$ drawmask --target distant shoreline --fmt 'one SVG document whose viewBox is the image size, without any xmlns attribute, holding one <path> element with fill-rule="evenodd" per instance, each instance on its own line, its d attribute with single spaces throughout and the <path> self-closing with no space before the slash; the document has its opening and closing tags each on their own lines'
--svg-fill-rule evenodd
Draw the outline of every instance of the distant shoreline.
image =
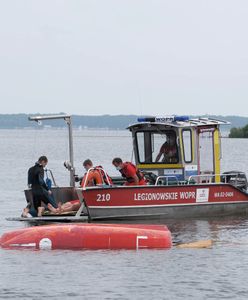
<svg viewBox="0 0 248 300">
<path fill-rule="evenodd" d="M 100 116 L 72 115 L 72 122 L 73 128 L 77 129 L 78 128 L 82 130 L 125 130 L 129 125 L 137 122 L 138 115 L 104 115 Z M 39 127 L 41 128 L 61 128 L 66 127 L 63 120 L 58 120 L 46 121 L 40 126 L 35 126 L 34 122 L 30 122 L 27 117 L 34 116 L 33 114 L 0 114 L 0 129 L 30 129 Z M 206 117 L 228 121 L 232 124 L 231 125 L 223 126 L 222 129 L 224 131 L 229 131 L 233 127 L 242 127 L 248 124 L 248 117 L 232 116 L 208 115 L 199 117 Z M 195 118 L 199 116 L 189 116 L 191 118 Z M 46 115 L 44 114 L 35 114 L 36 115 Z"/>
</svg>

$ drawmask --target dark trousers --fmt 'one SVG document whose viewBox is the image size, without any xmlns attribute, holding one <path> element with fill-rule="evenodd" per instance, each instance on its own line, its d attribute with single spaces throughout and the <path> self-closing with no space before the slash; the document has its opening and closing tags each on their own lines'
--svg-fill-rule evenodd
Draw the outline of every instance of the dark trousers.
<svg viewBox="0 0 248 300">
<path fill-rule="evenodd" d="M 55 208 L 57 208 L 58 207 L 56 202 L 53 196 L 54 195 L 50 195 L 47 190 L 43 189 L 32 189 L 33 197 L 33 207 L 35 211 L 38 211 L 38 207 L 42 207 L 41 206 L 42 201 L 45 205 L 48 205 L 49 203 Z"/>
</svg>

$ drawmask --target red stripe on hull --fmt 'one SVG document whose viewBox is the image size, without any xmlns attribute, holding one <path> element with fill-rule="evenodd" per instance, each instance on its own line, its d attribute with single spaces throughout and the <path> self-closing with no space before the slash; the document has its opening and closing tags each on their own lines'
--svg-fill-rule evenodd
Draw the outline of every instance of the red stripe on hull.
<svg viewBox="0 0 248 300">
<path fill-rule="evenodd" d="M 190 185 L 170 187 L 171 186 L 163 186 L 125 187 L 118 187 L 99 189 L 88 189 L 83 192 L 83 196 L 88 207 L 134 207 L 143 206 L 176 205 L 184 204 L 223 203 L 248 201 L 248 195 L 230 185 L 224 184 L 211 185 Z"/>
</svg>

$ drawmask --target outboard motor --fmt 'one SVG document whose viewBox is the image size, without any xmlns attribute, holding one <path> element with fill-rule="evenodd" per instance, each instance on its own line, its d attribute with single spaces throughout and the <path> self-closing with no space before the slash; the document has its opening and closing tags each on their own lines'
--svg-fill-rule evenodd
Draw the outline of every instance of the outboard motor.
<svg viewBox="0 0 248 300">
<path fill-rule="evenodd" d="M 234 171 L 227 171 L 229 172 L 224 172 L 223 175 L 225 174 L 225 176 L 221 176 L 221 182 L 228 183 L 240 189 L 241 190 L 246 191 L 248 186 L 247 178 L 244 172 Z"/>
</svg>

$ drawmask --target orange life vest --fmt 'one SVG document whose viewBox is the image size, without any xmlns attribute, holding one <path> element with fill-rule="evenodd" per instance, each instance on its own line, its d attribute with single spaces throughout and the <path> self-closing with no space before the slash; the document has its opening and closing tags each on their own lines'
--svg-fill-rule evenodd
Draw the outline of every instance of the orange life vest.
<svg viewBox="0 0 248 300">
<path fill-rule="evenodd" d="M 130 166 L 135 169 L 135 174 L 136 174 L 139 180 L 140 181 L 144 179 L 144 175 L 143 174 L 135 165 L 130 162 L 127 162 L 123 163 L 123 165 L 124 166 L 120 171 L 120 172 L 122 175 L 122 177 L 125 177 L 127 181 L 127 182 L 131 183 L 135 181 L 134 180 L 133 177 L 129 177 L 128 170 L 127 172 L 127 167 Z"/>
<path fill-rule="evenodd" d="M 110 185 L 108 184 L 112 185 L 113 183 L 112 178 L 105 172 L 104 171 L 102 166 L 100 164 L 98 167 L 97 165 L 94 169 L 98 171 L 100 174 L 105 184 Z"/>
</svg>

